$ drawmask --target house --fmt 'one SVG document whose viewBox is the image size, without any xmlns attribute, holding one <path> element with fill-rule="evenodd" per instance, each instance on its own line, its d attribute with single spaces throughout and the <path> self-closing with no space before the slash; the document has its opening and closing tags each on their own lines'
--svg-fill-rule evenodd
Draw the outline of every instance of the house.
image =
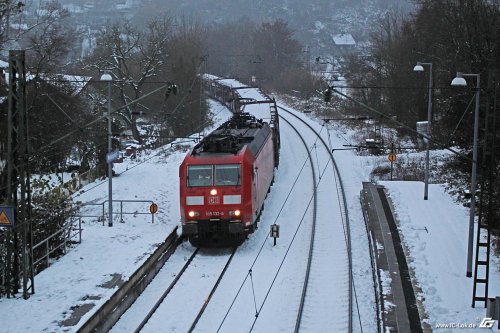
<svg viewBox="0 0 500 333">
<path fill-rule="evenodd" d="M 341 34 L 334 34 L 332 35 L 333 45 L 333 51 L 336 57 L 343 56 L 344 56 L 351 53 L 355 51 L 356 46 L 356 42 L 351 34 L 345 33 Z"/>
</svg>

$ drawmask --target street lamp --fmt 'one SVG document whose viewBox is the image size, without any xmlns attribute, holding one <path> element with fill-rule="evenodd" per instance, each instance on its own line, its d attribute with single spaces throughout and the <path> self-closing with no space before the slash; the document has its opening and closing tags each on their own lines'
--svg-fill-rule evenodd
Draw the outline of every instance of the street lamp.
<svg viewBox="0 0 500 333">
<path fill-rule="evenodd" d="M 113 215 L 112 192 L 112 161 L 111 157 L 112 151 L 112 130 L 111 107 L 111 90 L 112 76 L 108 73 L 104 73 L 99 80 L 108 82 L 108 152 L 107 156 L 108 172 L 108 215 L 109 213 L 108 222 L 108 226 L 111 227 L 113 226 Z"/>
<path fill-rule="evenodd" d="M 469 232 L 467 260 L 467 271 L 466 276 L 471 278 L 472 274 L 473 241 L 475 213 L 475 205 L 476 201 L 475 199 L 477 184 L 477 161 L 478 139 L 479 115 L 480 82 L 480 74 L 464 74 L 458 71 L 456 76 L 451 83 L 452 86 L 466 86 L 467 84 L 464 77 L 476 77 L 475 108 L 474 123 L 473 146 L 472 177 L 471 175 L 471 197 L 469 223 Z"/>
<path fill-rule="evenodd" d="M 428 200 L 428 186 L 429 178 L 430 142 L 431 129 L 432 109 L 432 63 L 417 62 L 417 63 L 414 67 L 413 71 L 418 72 L 423 72 L 424 70 L 423 65 L 429 66 L 430 70 L 428 88 L 428 111 L 427 130 L 427 134 L 426 132 L 427 138 L 423 140 L 425 140 L 427 149 L 426 154 L 426 158 L 424 186 L 424 200 Z"/>
</svg>

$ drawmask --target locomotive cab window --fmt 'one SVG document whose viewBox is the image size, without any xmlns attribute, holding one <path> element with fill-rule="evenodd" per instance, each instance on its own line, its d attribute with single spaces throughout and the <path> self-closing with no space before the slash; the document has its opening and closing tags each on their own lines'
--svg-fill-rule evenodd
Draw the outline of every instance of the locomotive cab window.
<svg viewBox="0 0 500 333">
<path fill-rule="evenodd" d="M 213 185 L 212 178 L 212 165 L 191 165 L 193 166 L 188 166 L 187 171 L 188 186 L 192 187 L 211 186 Z"/>
<path fill-rule="evenodd" d="M 215 185 L 220 186 L 233 186 L 240 185 L 241 181 L 241 177 L 240 166 L 239 164 L 228 164 L 224 165 L 215 165 Z"/>
</svg>

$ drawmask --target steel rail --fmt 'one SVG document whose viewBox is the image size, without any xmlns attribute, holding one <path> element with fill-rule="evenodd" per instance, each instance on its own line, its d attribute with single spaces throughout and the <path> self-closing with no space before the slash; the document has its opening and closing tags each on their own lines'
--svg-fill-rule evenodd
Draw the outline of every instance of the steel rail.
<svg viewBox="0 0 500 333">
<path fill-rule="evenodd" d="M 153 307 L 135 330 L 134 333 L 139 333 L 143 328 L 159 307 L 171 291 L 190 264 L 199 251 L 199 248 L 196 249 L 188 260 L 165 291 L 158 300 Z"/>
<path fill-rule="evenodd" d="M 347 238 L 346 242 L 348 257 L 349 285 L 349 310 L 348 308 L 349 313 L 348 332 L 351 333 L 352 331 L 353 303 L 353 282 L 352 259 L 351 237 L 348 211 L 346 198 L 344 186 L 338 166 L 330 149 L 328 145 L 316 130 L 312 126 L 289 110 L 278 105 L 278 108 L 286 112 L 296 118 L 307 126 L 320 140 L 327 151 L 332 162 L 333 167 L 334 171 L 337 176 L 339 185 L 340 185 L 340 190 L 342 194 L 343 206 L 345 217 L 346 238 Z"/>
<path fill-rule="evenodd" d="M 313 217 L 310 243 L 306 271 L 302 291 L 294 332 L 297 333 L 300 328 L 305 300 L 311 268 L 312 258 L 314 247 L 315 233 L 316 229 L 317 207 L 317 189 L 316 174 L 313 159 L 310 151 L 307 145 L 305 140 L 296 127 L 291 124 L 288 120 L 281 115 L 278 116 L 283 120 L 294 130 L 301 140 L 305 147 L 307 152 L 311 167 L 313 176 L 313 194 L 314 198 L 313 207 Z"/>
<path fill-rule="evenodd" d="M 235 246 L 227 262 L 217 280 L 214 286 L 205 300 L 203 304 L 194 321 L 188 331 L 188 333 L 192 333 L 195 328 L 199 320 L 203 314 L 211 299 L 213 295 L 217 289 L 229 266 L 236 252 L 237 248 Z"/>
</svg>

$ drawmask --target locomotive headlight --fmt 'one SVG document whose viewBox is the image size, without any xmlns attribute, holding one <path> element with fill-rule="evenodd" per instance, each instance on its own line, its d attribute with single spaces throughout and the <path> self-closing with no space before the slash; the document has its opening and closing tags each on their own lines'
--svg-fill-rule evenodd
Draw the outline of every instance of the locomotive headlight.
<svg viewBox="0 0 500 333">
<path fill-rule="evenodd" d="M 241 214 L 240 210 L 231 211 L 233 210 L 229 211 L 229 216 L 232 216 L 239 217 Z"/>
<path fill-rule="evenodd" d="M 199 213 L 194 211 L 189 211 L 188 214 L 188 216 L 192 218 L 196 216 L 199 216 Z"/>
<path fill-rule="evenodd" d="M 217 195 L 217 189 L 211 189 L 210 194 L 210 195 L 214 196 Z"/>
</svg>

